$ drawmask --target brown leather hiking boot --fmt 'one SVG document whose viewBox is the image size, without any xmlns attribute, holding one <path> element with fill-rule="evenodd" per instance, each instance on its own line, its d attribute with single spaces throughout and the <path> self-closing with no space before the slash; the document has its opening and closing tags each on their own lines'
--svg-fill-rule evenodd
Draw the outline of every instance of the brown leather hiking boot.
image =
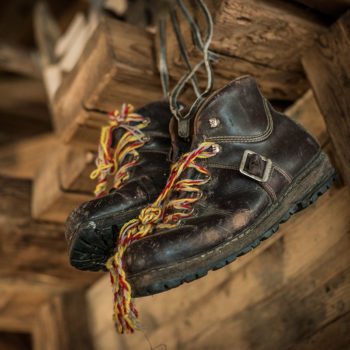
<svg viewBox="0 0 350 350">
<path fill-rule="evenodd" d="M 208 98 L 194 119 L 194 131 L 191 151 L 174 166 L 163 194 L 139 216 L 139 229 L 134 232 L 135 239 L 131 245 L 125 240 L 120 241 L 128 247 L 123 257 L 124 265 L 133 296 L 137 297 L 158 293 L 204 276 L 209 270 L 221 268 L 254 248 L 278 230 L 279 224 L 285 222 L 293 214 L 307 207 L 329 188 L 335 176 L 334 169 L 316 141 L 306 130 L 284 115 L 274 110 L 260 92 L 255 81 L 250 77 L 243 77 L 234 81 Z M 116 255 L 114 266 L 121 266 Z M 150 231 L 150 223 L 158 226 Z"/>
<path fill-rule="evenodd" d="M 153 201 L 159 194 L 166 182 L 170 167 L 169 154 L 171 143 L 169 132 L 169 125 L 171 114 L 168 103 L 164 102 L 156 102 L 139 109 L 134 117 L 118 116 L 115 125 L 111 130 L 111 149 L 118 150 L 110 158 L 118 158 L 116 164 L 105 162 L 105 154 L 100 154 L 101 160 L 95 174 L 100 180 L 96 190 L 98 198 L 83 204 L 71 214 L 67 221 L 66 228 L 66 236 L 69 246 L 69 255 L 71 264 L 78 269 L 96 271 L 105 268 L 105 264 L 116 248 L 117 236 L 122 225 L 139 214 L 140 210 Z M 109 171 L 109 175 L 113 174 L 115 178 L 114 189 L 106 195 L 107 177 L 104 171 Z"/>
</svg>

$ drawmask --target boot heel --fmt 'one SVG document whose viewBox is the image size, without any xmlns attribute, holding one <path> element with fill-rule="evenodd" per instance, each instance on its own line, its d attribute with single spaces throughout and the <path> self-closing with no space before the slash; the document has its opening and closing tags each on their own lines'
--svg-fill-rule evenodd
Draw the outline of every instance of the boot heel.
<svg viewBox="0 0 350 350">
<path fill-rule="evenodd" d="M 297 178 L 292 186 L 291 190 L 285 197 L 285 199 L 290 198 L 300 198 L 293 201 L 294 203 L 290 207 L 289 213 L 292 214 L 296 213 L 306 208 L 312 204 L 331 187 L 336 178 L 336 173 L 327 155 L 322 151 L 318 156 L 306 170 L 304 170 L 303 174 Z"/>
</svg>

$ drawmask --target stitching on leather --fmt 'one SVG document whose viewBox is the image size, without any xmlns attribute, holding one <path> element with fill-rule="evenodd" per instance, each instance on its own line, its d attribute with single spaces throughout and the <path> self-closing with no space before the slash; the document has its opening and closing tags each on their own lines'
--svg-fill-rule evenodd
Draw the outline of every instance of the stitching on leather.
<svg viewBox="0 0 350 350">
<path fill-rule="evenodd" d="M 318 164 L 321 160 L 318 153 L 316 160 L 315 158 L 306 166 L 308 167 L 310 166 L 312 170 L 306 174 L 302 173 L 297 177 L 295 179 L 295 184 L 291 186 L 285 194 L 279 199 L 281 203 L 294 189 L 296 187 L 299 185 L 299 182 L 303 181 Z M 216 254 L 217 249 L 215 249 L 205 253 L 200 256 L 196 256 L 188 259 L 188 261 L 184 261 L 183 263 L 193 264 L 196 261 L 203 260 L 206 256 Z M 241 239 L 247 235 L 251 231 L 256 227 L 249 228 L 245 233 L 243 233 L 231 240 L 219 246 L 218 249 L 224 249 L 227 246 Z M 165 266 L 151 269 L 146 273 L 156 273 L 162 271 L 167 270 L 173 266 Z M 270 211 L 267 211 L 261 221 L 262 223 L 270 213 Z M 130 277 L 131 281 L 135 279 L 140 273 Z M 272 212 L 275 208 L 271 208 Z"/>
<path fill-rule="evenodd" d="M 262 186 L 265 190 L 270 196 L 274 202 L 278 199 L 277 198 L 275 191 L 272 188 L 268 183 L 261 183 Z"/>
<path fill-rule="evenodd" d="M 279 167 L 278 165 L 274 164 L 273 163 L 273 167 L 283 176 L 284 176 L 288 183 L 291 183 L 292 181 L 292 176 L 289 175 L 288 172 Z"/>
<path fill-rule="evenodd" d="M 251 143 L 260 142 L 266 140 L 272 133 L 274 128 L 272 115 L 270 110 L 268 106 L 268 101 L 264 98 L 263 97 L 263 102 L 268 124 L 266 129 L 261 135 L 255 136 L 223 136 L 211 137 L 207 138 L 205 137 L 206 141 L 210 141 L 226 143 L 240 142 L 245 143 Z"/>
<path fill-rule="evenodd" d="M 207 163 L 206 166 L 208 167 L 217 168 L 233 170 L 237 170 L 237 171 L 239 170 L 239 166 L 231 165 L 227 165 L 216 163 Z"/>
</svg>

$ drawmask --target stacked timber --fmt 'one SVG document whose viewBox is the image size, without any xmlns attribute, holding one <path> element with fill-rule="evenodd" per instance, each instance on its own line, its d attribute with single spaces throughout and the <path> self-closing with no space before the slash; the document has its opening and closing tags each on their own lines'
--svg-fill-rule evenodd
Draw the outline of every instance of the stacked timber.
<svg viewBox="0 0 350 350">
<path fill-rule="evenodd" d="M 118 109 L 125 102 L 130 103 L 138 107 L 155 100 L 161 99 L 162 93 L 159 79 L 155 72 L 156 68 L 152 52 L 153 43 L 151 35 L 144 30 L 119 21 L 106 15 L 100 15 L 95 31 L 91 35 L 85 46 L 79 59 L 71 71 L 65 75 L 51 100 L 51 107 L 56 132 L 60 139 L 60 144 L 44 162 L 35 180 L 32 203 L 33 216 L 38 219 L 48 220 L 58 222 L 64 222 L 71 211 L 81 203 L 91 199 L 93 195 L 94 183 L 88 177 L 94 167 L 94 160 L 99 138 L 100 128 L 108 123 L 108 112 Z"/>
<path fill-rule="evenodd" d="M 93 196 L 94 183 L 88 178 L 94 163 L 100 128 L 109 120 L 106 114 L 126 102 L 139 106 L 162 97 L 155 56 L 158 38 L 146 30 L 104 13 L 88 19 L 78 14 L 66 35 L 61 36 L 56 26 L 44 21 L 43 33 L 58 41 L 42 47 L 50 59 L 43 64 L 44 85 L 41 80 L 39 64 L 35 56 L 14 46 L 0 46 L 0 70 L 18 74 L 1 76 L 0 84 L 0 118 L 2 128 L 0 135 L 0 292 L 0 346 L 20 348 L 17 336 L 2 336 L 3 332 L 31 334 L 33 350 L 79 350 L 150 349 L 143 331 L 130 337 L 117 335 L 112 320 L 112 294 L 108 276 L 76 271 L 68 265 L 63 223 L 70 211 Z M 207 277 L 162 294 L 137 300 L 145 333 L 154 348 L 180 349 L 251 350 L 279 349 L 296 350 L 344 350 L 350 347 L 350 239 L 349 190 L 340 182 L 312 206 L 282 225 L 278 233 L 255 250 L 223 269 L 209 273 Z M 266 95 L 280 105 L 288 105 L 286 113 L 310 131 L 333 159 L 345 184 L 350 184 L 350 96 L 349 85 L 350 15 L 343 12 L 350 6 L 347 0 L 322 1 L 306 0 L 207 0 L 214 15 L 214 36 L 211 48 L 218 58 L 214 65 L 217 88 L 243 73 L 255 76 Z M 174 35 L 168 30 L 169 68 L 172 80 L 177 80 L 184 72 Z M 192 63 L 198 61 L 198 56 L 185 23 L 181 20 Z M 6 20 L 0 10 L 1 24 Z M 15 11 L 10 1 L 7 7 Z"/>
</svg>

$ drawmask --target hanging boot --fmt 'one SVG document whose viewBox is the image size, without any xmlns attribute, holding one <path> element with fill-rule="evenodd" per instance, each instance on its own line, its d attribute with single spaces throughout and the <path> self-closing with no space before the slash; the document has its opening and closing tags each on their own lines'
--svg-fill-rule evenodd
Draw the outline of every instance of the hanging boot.
<svg viewBox="0 0 350 350">
<path fill-rule="evenodd" d="M 99 181 L 95 192 L 98 198 L 83 204 L 71 214 L 67 221 L 66 228 L 66 236 L 69 247 L 69 255 L 71 264 L 78 269 L 96 271 L 104 268 L 106 260 L 112 255 L 116 247 L 117 237 L 119 230 L 124 223 L 138 215 L 141 209 L 154 200 L 164 186 L 170 169 L 169 154 L 171 143 L 169 132 L 169 124 L 171 116 L 168 103 L 164 102 L 154 102 L 140 109 L 134 114 L 127 105 L 122 112 L 111 116 L 112 120 L 111 125 L 105 129 L 102 135 L 96 171 L 91 175 Z M 114 176 L 113 190 L 108 195 L 108 177 Z"/>
<path fill-rule="evenodd" d="M 306 130 L 284 115 L 274 110 L 260 92 L 255 81 L 250 77 L 243 77 L 234 81 L 208 98 L 195 117 L 191 152 L 183 156 L 173 167 L 166 186 L 162 193 L 152 205 L 143 210 L 136 223 L 123 229 L 120 234 L 118 251 L 109 263 L 109 268 L 116 281 L 122 280 L 123 268 L 131 288 L 120 293 L 131 293 L 135 297 L 158 293 L 204 276 L 210 270 L 221 268 L 254 248 L 278 230 L 279 224 L 284 222 L 293 214 L 307 207 L 330 187 L 335 175 L 334 169 L 316 141 Z"/>
</svg>

